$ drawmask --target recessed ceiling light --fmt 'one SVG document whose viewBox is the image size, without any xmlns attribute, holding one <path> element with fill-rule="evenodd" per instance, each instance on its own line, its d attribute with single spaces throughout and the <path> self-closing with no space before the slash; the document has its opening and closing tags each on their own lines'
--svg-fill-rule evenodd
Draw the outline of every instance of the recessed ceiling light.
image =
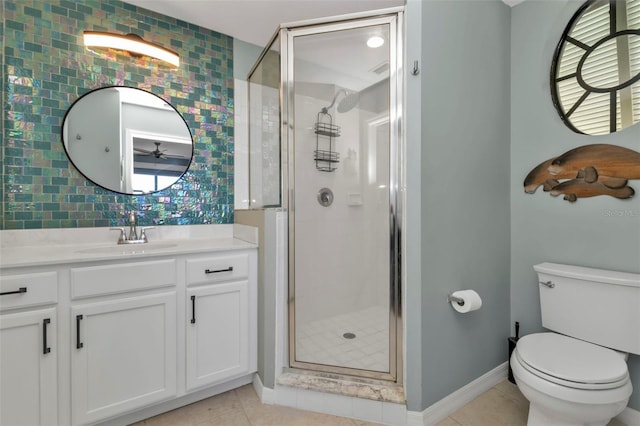
<svg viewBox="0 0 640 426">
<path fill-rule="evenodd" d="M 371 36 L 367 41 L 367 46 L 371 48 L 376 48 L 381 47 L 384 43 L 384 38 L 383 38 L 379 36 Z"/>
</svg>

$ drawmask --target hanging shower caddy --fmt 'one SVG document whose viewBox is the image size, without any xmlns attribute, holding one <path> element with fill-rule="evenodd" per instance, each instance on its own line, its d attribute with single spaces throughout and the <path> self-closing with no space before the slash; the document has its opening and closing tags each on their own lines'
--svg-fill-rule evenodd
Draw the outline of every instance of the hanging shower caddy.
<svg viewBox="0 0 640 426">
<path fill-rule="evenodd" d="M 335 151 L 334 142 L 334 138 L 340 137 L 340 126 L 333 124 L 332 116 L 323 109 L 317 116 L 317 120 L 315 124 L 314 131 L 316 135 L 316 148 L 314 152 L 314 158 L 317 170 L 327 172 L 332 172 L 337 169 L 336 165 L 339 161 L 339 153 Z"/>
</svg>

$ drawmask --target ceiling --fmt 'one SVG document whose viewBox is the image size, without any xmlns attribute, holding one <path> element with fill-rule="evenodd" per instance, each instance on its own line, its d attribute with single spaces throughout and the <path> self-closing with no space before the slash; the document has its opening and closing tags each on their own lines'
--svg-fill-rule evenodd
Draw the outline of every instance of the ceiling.
<svg viewBox="0 0 640 426">
<path fill-rule="evenodd" d="M 407 0 L 124 0 L 128 3 L 210 29 L 259 46 L 264 47 L 280 24 L 290 23 L 299 21 L 402 6 Z M 380 64 L 381 60 L 373 56 L 364 58 L 349 54 L 355 50 L 353 43 L 358 42 L 356 34 L 353 39 L 329 40 L 321 39 L 323 45 L 308 50 L 314 52 L 315 57 L 300 54 L 299 57 L 322 68 L 328 68 L 346 77 L 362 78 L 368 76 L 361 83 L 369 86 L 386 75 L 372 75 L 371 70 Z M 525 0 L 501 0 L 511 7 Z M 357 91 L 363 88 L 344 82 L 343 86 Z M 330 54 L 322 50 L 331 48 Z M 327 61 L 330 56 L 333 60 Z"/>
<path fill-rule="evenodd" d="M 262 47 L 267 43 L 279 24 L 297 21 L 386 8 L 405 5 L 405 0 L 123 0 L 129 3 L 169 16 L 213 30 Z M 507 4 L 513 6 L 525 0 L 501 0 Z"/>
<path fill-rule="evenodd" d="M 262 47 L 266 44 L 274 33 L 279 24 L 303 20 L 399 6 L 403 6 L 406 0 L 124 0 L 125 2 L 213 30 Z"/>
</svg>

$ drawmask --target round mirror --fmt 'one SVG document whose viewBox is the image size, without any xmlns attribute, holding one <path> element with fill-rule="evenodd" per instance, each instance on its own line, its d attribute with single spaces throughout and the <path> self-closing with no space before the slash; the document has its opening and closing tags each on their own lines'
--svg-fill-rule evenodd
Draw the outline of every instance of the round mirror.
<svg viewBox="0 0 640 426">
<path fill-rule="evenodd" d="M 555 52 L 551 72 L 551 85 L 553 102 L 566 125 L 578 133 L 597 135 L 619 131 L 640 121 L 640 0 L 589 0 L 576 12 L 566 28 Z"/>
<path fill-rule="evenodd" d="M 77 99 L 67 112 L 63 121 L 62 139 L 67 156 L 80 173 L 95 184 L 112 191 L 132 195 L 148 194 L 170 187 L 188 170 L 193 154 L 193 143 L 188 125 L 175 108 L 158 96 L 137 88 L 113 86 L 94 90 Z"/>
</svg>

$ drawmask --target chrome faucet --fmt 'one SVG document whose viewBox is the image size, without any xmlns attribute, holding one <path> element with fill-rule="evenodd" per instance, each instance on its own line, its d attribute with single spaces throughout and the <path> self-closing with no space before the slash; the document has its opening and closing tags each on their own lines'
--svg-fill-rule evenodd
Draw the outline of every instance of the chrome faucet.
<svg viewBox="0 0 640 426">
<path fill-rule="evenodd" d="M 138 240 L 137 230 L 136 223 L 136 218 L 135 213 L 133 210 L 129 212 L 129 233 L 128 240 L 133 241 Z"/>
<path fill-rule="evenodd" d="M 118 239 L 117 244 L 136 244 L 147 243 L 148 239 L 146 235 L 146 231 L 150 229 L 154 229 L 156 227 L 145 227 L 141 228 L 140 236 L 138 236 L 138 232 L 136 222 L 136 214 L 133 210 L 128 213 L 129 231 L 128 237 L 124 227 L 120 227 L 110 228 L 112 230 L 117 230 L 121 232 Z"/>
</svg>

